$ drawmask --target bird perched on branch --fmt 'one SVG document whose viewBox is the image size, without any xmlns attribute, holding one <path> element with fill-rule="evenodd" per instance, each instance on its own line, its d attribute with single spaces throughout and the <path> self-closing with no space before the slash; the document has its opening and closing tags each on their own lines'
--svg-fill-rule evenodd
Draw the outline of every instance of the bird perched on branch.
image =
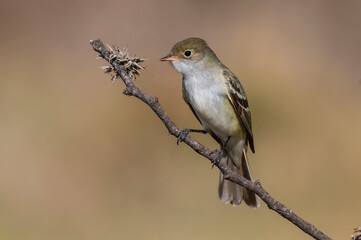
<svg viewBox="0 0 361 240">
<path fill-rule="evenodd" d="M 169 61 L 177 71 L 183 75 L 182 87 L 183 89 L 183 98 L 203 127 L 203 130 L 189 129 L 182 130 L 178 139 L 184 138 L 188 133 L 193 132 L 209 133 L 221 146 L 226 155 L 220 159 L 225 162 L 232 170 L 236 171 L 242 176 L 250 180 L 251 178 L 247 157 L 248 144 L 254 153 L 254 144 L 252 131 L 251 116 L 246 95 L 244 90 L 238 78 L 219 60 L 215 54 L 203 39 L 193 37 L 181 41 L 175 44 L 168 55 L 162 58 L 161 61 Z M 243 198 L 247 205 L 256 208 L 260 206 L 258 197 L 252 192 L 236 184 L 224 179 L 224 177 L 221 172 L 218 191 L 220 200 L 225 203 L 229 203 L 233 205 L 240 205 Z"/>
</svg>

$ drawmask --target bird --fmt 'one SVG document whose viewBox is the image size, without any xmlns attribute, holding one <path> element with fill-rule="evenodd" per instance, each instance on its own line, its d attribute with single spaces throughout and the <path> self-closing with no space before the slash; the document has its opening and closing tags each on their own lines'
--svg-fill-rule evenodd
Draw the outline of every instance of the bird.
<svg viewBox="0 0 361 240">
<path fill-rule="evenodd" d="M 182 74 L 182 92 L 184 101 L 186 102 L 195 116 L 201 124 L 204 129 L 185 129 L 181 131 L 178 137 L 178 141 L 183 138 L 191 132 L 206 133 L 210 134 L 220 145 L 223 153 L 220 161 L 227 164 L 228 167 L 247 179 L 252 181 L 247 156 L 248 145 L 252 152 L 255 152 L 250 109 L 249 110 L 248 101 L 244 89 L 236 75 L 220 61 L 214 52 L 203 39 L 195 37 L 191 37 L 176 43 L 171 49 L 168 55 L 160 59 L 162 61 L 170 62 L 174 69 Z M 258 197 L 255 193 L 232 182 L 225 179 L 222 173 L 220 173 L 218 191 L 219 199 L 226 204 L 230 204 L 234 206 L 241 204 L 242 200 L 249 206 L 257 209 L 260 205 Z"/>
</svg>

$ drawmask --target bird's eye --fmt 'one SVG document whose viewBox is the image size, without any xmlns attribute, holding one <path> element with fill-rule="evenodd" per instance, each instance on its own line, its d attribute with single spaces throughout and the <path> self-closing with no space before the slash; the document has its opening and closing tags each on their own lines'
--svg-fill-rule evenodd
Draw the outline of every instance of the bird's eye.
<svg viewBox="0 0 361 240">
<path fill-rule="evenodd" d="M 192 52 L 188 50 L 184 52 L 184 55 L 187 57 L 191 56 Z"/>
</svg>

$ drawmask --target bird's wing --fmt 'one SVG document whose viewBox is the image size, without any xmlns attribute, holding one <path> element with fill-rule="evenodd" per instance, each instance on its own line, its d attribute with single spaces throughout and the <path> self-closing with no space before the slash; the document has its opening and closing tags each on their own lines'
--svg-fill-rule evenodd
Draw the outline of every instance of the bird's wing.
<svg viewBox="0 0 361 240">
<path fill-rule="evenodd" d="M 230 70 L 227 69 L 222 72 L 226 80 L 227 90 L 228 97 L 233 106 L 238 117 L 242 125 L 245 129 L 247 134 L 247 139 L 250 145 L 250 147 L 253 153 L 255 152 L 254 145 L 253 135 L 252 131 L 251 114 L 249 109 L 248 102 L 245 92 L 239 80 Z"/>
</svg>

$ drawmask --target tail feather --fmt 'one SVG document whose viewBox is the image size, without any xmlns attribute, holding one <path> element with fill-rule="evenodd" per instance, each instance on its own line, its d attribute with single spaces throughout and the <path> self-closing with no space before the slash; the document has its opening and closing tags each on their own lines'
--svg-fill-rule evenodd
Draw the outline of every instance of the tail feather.
<svg viewBox="0 0 361 240">
<path fill-rule="evenodd" d="M 249 190 L 245 188 L 243 188 L 244 195 L 243 193 L 243 195 L 245 203 L 249 206 L 254 208 L 258 208 L 260 205 L 259 199 L 258 196 Z M 242 161 L 241 174 L 244 177 L 252 181 L 248 164 L 247 155 L 245 149 L 243 149 Z"/>
<path fill-rule="evenodd" d="M 243 198 L 247 205 L 254 208 L 258 208 L 260 205 L 258 197 L 251 191 L 225 179 L 222 173 L 220 173 L 219 185 L 218 189 L 219 199 L 223 202 L 227 204 L 229 203 L 233 205 L 240 205 Z M 221 159 L 221 162 L 227 164 L 227 166 L 249 180 L 251 180 L 251 178 L 248 164 L 245 150 L 243 150 L 241 165 L 239 168 L 233 162 L 230 156 L 225 157 Z"/>
<path fill-rule="evenodd" d="M 220 173 L 219 184 L 218 191 L 219 199 L 226 204 L 231 203 L 229 204 L 236 205 L 240 205 L 242 201 L 243 192 L 242 187 L 232 182 L 225 179 L 222 173 Z M 226 163 L 228 167 L 235 171 L 239 172 L 238 171 L 237 167 L 232 163 L 232 161 L 228 155 L 227 157 L 223 158 L 222 158 L 221 162 Z"/>
</svg>

